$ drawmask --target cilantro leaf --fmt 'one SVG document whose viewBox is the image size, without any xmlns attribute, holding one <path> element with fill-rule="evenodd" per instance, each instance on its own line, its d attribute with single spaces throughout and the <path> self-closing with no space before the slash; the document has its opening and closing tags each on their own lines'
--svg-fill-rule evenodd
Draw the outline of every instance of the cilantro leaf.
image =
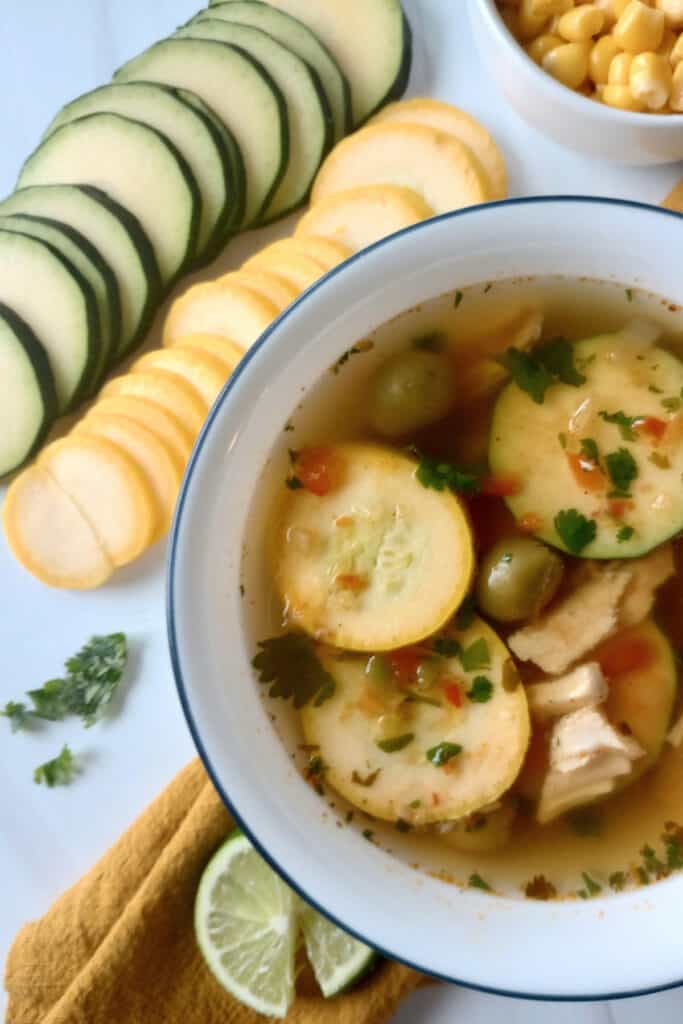
<svg viewBox="0 0 683 1024">
<path fill-rule="evenodd" d="M 622 439 L 629 441 L 633 441 L 637 439 L 636 433 L 633 426 L 644 418 L 641 416 L 628 416 L 621 410 L 611 413 L 602 410 L 597 414 L 606 422 L 618 426 Z"/>
<path fill-rule="evenodd" d="M 622 871 L 617 871 L 609 875 L 608 882 L 609 886 L 615 891 L 620 892 L 625 888 L 627 879 L 626 878 L 626 874 Z"/>
<path fill-rule="evenodd" d="M 303 484 L 299 478 L 295 476 L 291 476 L 286 478 L 285 483 L 286 487 L 291 490 L 298 490 L 303 488 Z"/>
<path fill-rule="evenodd" d="M 503 355 L 498 358 L 498 362 L 508 371 L 515 384 L 522 390 L 528 393 L 536 404 L 543 404 L 545 391 L 555 383 L 555 379 L 546 367 L 539 363 L 529 354 L 510 346 Z"/>
<path fill-rule="evenodd" d="M 476 600 L 474 594 L 470 594 L 465 597 L 456 614 L 455 624 L 457 629 L 463 631 L 467 629 L 473 622 L 475 614 Z"/>
<path fill-rule="evenodd" d="M 600 458 L 598 445 L 594 439 L 590 438 L 585 438 L 581 440 L 581 456 L 598 466 L 599 464 Z"/>
<path fill-rule="evenodd" d="M 468 883 L 468 887 L 479 889 L 488 892 L 492 891 L 491 887 L 478 873 L 474 873 L 469 876 Z"/>
<path fill-rule="evenodd" d="M 439 491 L 449 490 L 466 494 L 476 494 L 480 489 L 481 485 L 480 480 L 475 474 L 459 469 L 450 463 L 442 462 L 423 455 L 415 473 L 416 478 L 425 488 L 429 488 Z"/>
<path fill-rule="evenodd" d="M 410 744 L 415 738 L 414 733 L 407 733 L 400 736 L 394 737 L 384 740 L 378 741 L 376 745 L 381 750 L 386 753 L 391 753 L 398 752 Z"/>
<path fill-rule="evenodd" d="M 459 658 L 464 671 L 469 672 L 475 671 L 481 669 L 486 669 L 490 667 L 490 655 L 488 645 L 485 638 L 481 637 L 459 653 Z"/>
<path fill-rule="evenodd" d="M 67 680 L 59 678 L 48 680 L 41 688 L 26 692 L 34 706 L 34 713 L 37 717 L 52 721 L 59 721 L 65 718 L 69 712 L 69 705 L 67 689 L 68 685 Z"/>
<path fill-rule="evenodd" d="M 561 382 L 570 386 L 579 387 L 586 381 L 586 377 L 575 368 L 574 361 L 574 348 L 568 340 L 560 337 L 547 342 L 538 348 L 534 350 L 534 355 L 538 362 L 554 377 Z"/>
<path fill-rule="evenodd" d="M 292 699 L 296 708 L 300 708 L 313 701 L 317 707 L 335 693 L 335 682 L 317 658 L 312 641 L 302 634 L 291 633 L 261 641 L 258 645 L 261 649 L 251 662 L 259 675 L 259 681 L 266 684 L 270 683 L 269 696 L 275 698 Z"/>
<path fill-rule="evenodd" d="M 568 551 L 574 554 L 578 554 L 595 539 L 597 531 L 597 525 L 594 520 L 589 520 L 574 508 L 559 511 L 554 520 L 554 525 L 558 534 Z"/>
<path fill-rule="evenodd" d="M 24 703 L 10 701 L 5 706 L 4 710 L 0 711 L 0 716 L 8 718 L 11 730 L 14 733 L 28 728 L 34 714 L 28 709 Z"/>
<path fill-rule="evenodd" d="M 678 411 L 683 403 L 680 397 L 674 396 L 660 400 L 663 408 L 670 412 L 674 412 Z"/>
<path fill-rule="evenodd" d="M 50 788 L 69 785 L 77 771 L 76 761 L 67 745 L 65 745 L 59 755 L 53 759 L 37 767 L 34 772 L 34 783 L 39 784 L 44 784 Z"/>
<path fill-rule="evenodd" d="M 102 718 L 107 707 L 113 699 L 126 666 L 128 658 L 126 636 L 122 633 L 116 633 L 104 636 L 95 636 L 73 657 L 66 662 L 68 677 L 66 681 L 66 693 L 69 712 L 81 717 L 86 727 L 90 727 Z"/>
<path fill-rule="evenodd" d="M 580 890 L 578 894 L 581 898 L 587 899 L 596 896 L 602 892 L 602 886 L 598 883 L 589 875 L 585 872 L 582 872 L 582 877 L 586 886 L 585 890 Z"/>
<path fill-rule="evenodd" d="M 453 305 L 456 310 L 461 303 L 464 297 L 462 291 L 456 290 L 454 297 Z"/>
<path fill-rule="evenodd" d="M 433 649 L 439 656 L 447 658 L 460 656 L 461 648 L 460 643 L 454 638 L 445 636 L 435 638 L 433 645 Z"/>
<path fill-rule="evenodd" d="M 469 700 L 476 703 L 486 703 L 491 699 L 494 687 L 492 682 L 486 676 L 477 676 L 473 681 L 472 687 L 467 693 Z"/>
<path fill-rule="evenodd" d="M 625 525 L 625 526 L 621 527 L 617 534 L 617 543 L 623 543 L 631 539 L 635 532 L 633 527 Z"/>
<path fill-rule="evenodd" d="M 615 452 L 610 453 L 606 456 L 605 461 L 608 473 L 617 490 L 622 494 L 627 495 L 632 482 L 638 477 L 638 466 L 630 451 L 624 448 L 620 448 Z"/>
<path fill-rule="evenodd" d="M 437 767 L 441 767 L 447 763 L 454 757 L 458 755 L 462 752 L 462 747 L 460 744 L 444 741 L 426 751 L 427 760 Z"/>
</svg>

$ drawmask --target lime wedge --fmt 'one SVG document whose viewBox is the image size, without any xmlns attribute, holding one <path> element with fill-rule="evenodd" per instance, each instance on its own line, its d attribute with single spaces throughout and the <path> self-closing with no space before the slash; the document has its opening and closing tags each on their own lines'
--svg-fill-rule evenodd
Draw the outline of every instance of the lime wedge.
<svg viewBox="0 0 683 1024">
<path fill-rule="evenodd" d="M 376 963 L 377 955 L 374 951 L 339 928 L 305 903 L 300 902 L 300 920 L 308 957 L 323 995 L 327 998 L 337 995 L 359 981 Z"/>
<path fill-rule="evenodd" d="M 234 832 L 215 854 L 203 873 L 195 902 L 195 931 L 200 948 L 207 963 L 221 985 L 237 999 L 259 1013 L 284 1018 L 294 1000 L 295 988 L 294 960 L 299 929 L 296 898 L 287 885 L 272 871 L 240 832 Z"/>
</svg>

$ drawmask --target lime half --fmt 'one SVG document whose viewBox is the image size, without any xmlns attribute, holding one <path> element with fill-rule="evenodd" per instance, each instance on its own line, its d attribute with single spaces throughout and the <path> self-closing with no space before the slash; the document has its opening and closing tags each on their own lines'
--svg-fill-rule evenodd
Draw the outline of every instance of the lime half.
<svg viewBox="0 0 683 1024">
<path fill-rule="evenodd" d="M 295 896 L 255 851 L 245 836 L 234 832 L 213 857 L 202 876 L 195 903 L 195 930 L 200 949 L 218 981 L 238 1000 L 260 1013 L 277 1017 L 285 1017 L 294 999 L 295 989 L 294 963 L 298 930 Z"/>
<path fill-rule="evenodd" d="M 281 1018 L 286 1016 L 295 996 L 295 956 L 301 933 L 314 974 L 325 997 L 331 997 L 350 987 L 371 969 L 377 958 L 373 951 L 334 925 L 297 897 L 260 856 L 240 831 L 232 834 L 211 859 L 202 876 L 195 903 L 195 927 L 198 943 L 205 960 L 221 985 L 237 999 L 259 1013 Z"/>
</svg>

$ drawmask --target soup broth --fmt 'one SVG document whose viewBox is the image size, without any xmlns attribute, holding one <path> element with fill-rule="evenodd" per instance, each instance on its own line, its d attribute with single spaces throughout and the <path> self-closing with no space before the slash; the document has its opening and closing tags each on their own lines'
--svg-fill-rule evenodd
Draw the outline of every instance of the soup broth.
<svg viewBox="0 0 683 1024">
<path fill-rule="evenodd" d="M 245 553 L 245 578 L 259 583 L 244 595 L 257 672 L 274 726 L 304 779 L 321 794 L 321 812 L 419 869 L 460 885 L 523 898 L 588 898 L 654 882 L 683 866 L 683 744 L 676 745 L 680 706 L 676 666 L 683 641 L 682 477 L 683 447 L 683 311 L 657 296 L 600 281 L 547 278 L 488 282 L 433 299 L 381 326 L 342 356 L 293 413 L 264 473 L 252 520 L 258 543 Z M 323 509 L 329 509 L 336 529 L 323 546 L 316 527 Z M 380 493 L 393 519 L 375 522 L 373 501 Z M 524 567 L 522 583 L 507 574 L 513 564 Z"/>
</svg>

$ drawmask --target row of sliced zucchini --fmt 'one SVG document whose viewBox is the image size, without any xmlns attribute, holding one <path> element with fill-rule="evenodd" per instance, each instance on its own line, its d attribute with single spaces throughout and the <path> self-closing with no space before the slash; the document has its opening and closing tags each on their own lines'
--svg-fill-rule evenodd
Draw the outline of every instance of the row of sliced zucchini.
<svg viewBox="0 0 683 1024">
<path fill-rule="evenodd" d="M 96 391 L 108 371 L 140 343 L 161 300 L 180 275 L 212 260 L 234 233 L 281 217 L 305 202 L 318 168 L 335 142 L 405 88 L 410 62 L 410 31 L 399 0 L 329 0 L 317 6 L 290 0 L 229 0 L 200 12 L 190 22 L 119 69 L 112 82 L 72 101 L 59 112 L 20 172 L 16 192 L 0 204 L 0 358 L 10 402 L 0 405 L 0 477 L 14 471 L 41 446 L 55 418 L 74 409 Z"/>
</svg>

